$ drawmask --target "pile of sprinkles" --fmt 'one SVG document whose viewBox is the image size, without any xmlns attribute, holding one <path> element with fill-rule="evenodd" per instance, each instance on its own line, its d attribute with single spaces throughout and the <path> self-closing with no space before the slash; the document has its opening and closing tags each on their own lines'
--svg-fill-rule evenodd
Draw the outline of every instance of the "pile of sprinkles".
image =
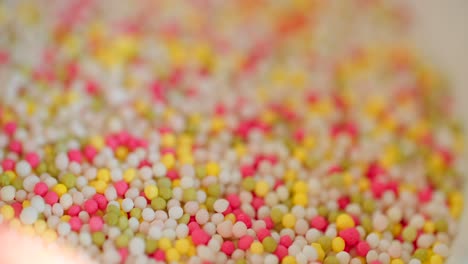
<svg viewBox="0 0 468 264">
<path fill-rule="evenodd" d="M 0 1 L 0 222 L 31 236 L 40 236 L 45 241 L 70 245 L 102 263 L 218 263 L 431 264 L 444 263 L 457 230 L 457 222 L 462 210 L 462 132 L 452 113 L 448 84 L 404 39 L 411 24 L 411 11 L 398 1 L 251 0 L 129 1 L 38 1 Z"/>
</svg>

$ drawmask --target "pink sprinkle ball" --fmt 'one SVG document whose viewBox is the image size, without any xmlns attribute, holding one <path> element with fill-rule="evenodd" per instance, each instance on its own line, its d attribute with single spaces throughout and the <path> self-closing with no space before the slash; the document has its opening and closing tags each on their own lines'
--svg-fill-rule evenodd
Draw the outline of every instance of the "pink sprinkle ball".
<svg viewBox="0 0 468 264">
<path fill-rule="evenodd" d="M 289 235 L 285 235 L 281 236 L 279 241 L 280 245 L 282 245 L 287 248 L 291 245 L 292 245 L 293 241 Z"/>
<path fill-rule="evenodd" d="M 311 227 L 312 227 L 321 231 L 325 231 L 328 225 L 328 223 L 326 219 L 324 217 L 320 216 L 315 216 L 310 222 Z"/>
<path fill-rule="evenodd" d="M 347 196 L 343 196 L 339 198 L 338 199 L 337 201 L 340 209 L 343 210 L 347 207 L 350 202 L 350 198 Z"/>
<path fill-rule="evenodd" d="M 59 199 L 59 198 L 58 194 L 52 191 L 49 191 L 45 194 L 44 198 L 45 202 L 51 206 L 57 203 Z"/>
<path fill-rule="evenodd" d="M 1 165 L 3 169 L 3 171 L 10 171 L 14 170 L 15 166 L 15 161 L 11 159 L 7 159 L 9 158 L 3 160 Z"/>
<path fill-rule="evenodd" d="M 371 186 L 371 190 L 375 198 L 381 198 L 386 188 L 385 184 L 376 180 L 377 181 L 372 181 Z"/>
<path fill-rule="evenodd" d="M 248 249 L 253 242 L 254 240 L 254 238 L 248 235 L 244 235 L 246 236 L 241 237 L 238 242 L 238 248 L 244 250 Z"/>
<path fill-rule="evenodd" d="M 83 157 L 81 151 L 79 150 L 73 149 L 75 150 L 69 150 L 68 155 L 69 160 L 72 161 L 79 163 L 82 163 L 83 159 Z"/>
<path fill-rule="evenodd" d="M 83 207 L 84 210 L 90 214 L 92 214 L 96 213 L 99 207 L 98 208 L 98 203 L 94 200 L 92 199 L 88 199 L 90 200 L 85 201 Z"/>
<path fill-rule="evenodd" d="M 121 263 L 125 263 L 127 258 L 128 258 L 129 253 L 127 248 L 122 248 L 118 249 L 118 251 L 120 256 L 121 262 Z"/>
<path fill-rule="evenodd" d="M 15 202 L 10 205 L 13 207 L 15 215 L 15 217 L 19 217 L 19 215 L 20 215 L 23 208 L 22 204 L 19 202 Z"/>
<path fill-rule="evenodd" d="M 345 241 L 347 247 L 348 246 L 354 246 L 358 243 L 360 239 L 360 235 L 357 229 L 355 228 L 347 228 L 349 229 L 345 229 L 339 232 L 339 236 Z"/>
<path fill-rule="evenodd" d="M 166 174 L 166 175 L 169 179 L 174 180 L 179 179 L 179 175 L 177 171 L 175 170 L 168 170 Z"/>
<path fill-rule="evenodd" d="M 30 165 L 32 168 L 36 168 L 39 165 L 40 161 L 39 157 L 36 152 L 31 152 L 26 154 L 25 159 Z"/>
<path fill-rule="evenodd" d="M 14 152 L 19 155 L 19 153 L 20 155 L 23 149 L 22 143 L 20 141 L 16 140 L 12 140 L 9 145 L 9 150 L 12 152 Z"/>
<path fill-rule="evenodd" d="M 432 191 L 430 187 L 425 187 L 427 188 L 422 189 L 418 194 L 419 201 L 422 203 L 426 203 L 430 201 L 431 201 L 432 197 Z"/>
<path fill-rule="evenodd" d="M 288 255 L 288 249 L 283 245 L 278 245 L 274 253 L 278 258 L 280 260 L 284 260 L 282 259 Z"/>
<path fill-rule="evenodd" d="M 90 230 L 94 232 L 99 231 L 103 228 L 103 219 L 101 217 L 97 216 L 92 216 L 89 220 L 89 222 Z"/>
<path fill-rule="evenodd" d="M 272 234 L 270 232 L 267 228 L 262 228 L 258 230 L 256 231 L 258 232 L 256 232 L 258 240 L 261 241 Z"/>
<path fill-rule="evenodd" d="M 241 173 L 243 178 L 249 177 L 254 175 L 255 171 L 254 167 L 250 165 L 245 165 L 241 167 Z"/>
<path fill-rule="evenodd" d="M 274 223 L 272 219 L 270 218 L 272 217 L 266 217 L 264 218 L 263 219 L 263 220 L 265 223 L 267 229 L 271 229 L 274 228 Z"/>
<path fill-rule="evenodd" d="M 360 256 L 365 257 L 369 251 L 370 249 L 370 248 L 369 244 L 365 241 L 361 241 L 357 244 L 356 248 L 357 254 Z"/>
<path fill-rule="evenodd" d="M 8 135 L 9 136 L 13 136 L 16 131 L 17 127 L 17 124 L 15 122 L 11 121 L 9 122 L 8 122 L 4 125 L 3 129 L 4 133 Z"/>
<path fill-rule="evenodd" d="M 240 213 L 236 215 L 236 217 L 237 221 L 241 221 L 245 223 L 247 227 L 247 228 L 251 228 L 252 226 L 252 219 L 247 214 L 243 213 Z"/>
<path fill-rule="evenodd" d="M 73 231 L 79 231 L 81 229 L 82 223 L 81 219 L 77 216 L 72 216 L 69 221 L 70 226 Z"/>
<path fill-rule="evenodd" d="M 129 188 L 129 185 L 124 180 L 120 180 L 120 181 L 114 183 L 114 187 L 116 190 L 118 196 L 123 197 Z"/>
<path fill-rule="evenodd" d="M 97 152 L 96 148 L 90 145 L 88 145 L 83 149 L 83 153 L 87 160 L 89 161 L 93 161 L 95 156 L 96 156 Z"/>
<path fill-rule="evenodd" d="M 68 212 L 67 210 L 68 215 L 73 216 L 78 216 L 78 215 L 81 211 L 81 207 L 78 205 L 72 205 L 68 210 Z"/>
<path fill-rule="evenodd" d="M 100 210 L 105 210 L 107 207 L 108 202 L 105 196 L 101 194 L 98 193 L 93 196 L 92 199 L 96 201 Z"/>
<path fill-rule="evenodd" d="M 193 232 L 195 230 L 200 229 L 200 225 L 196 222 L 191 222 L 188 224 L 189 232 Z"/>
<path fill-rule="evenodd" d="M 202 229 L 197 229 L 193 231 L 191 235 L 192 236 L 192 240 L 195 245 L 202 245 L 202 244 L 206 245 L 210 239 L 210 236 Z"/>
<path fill-rule="evenodd" d="M 34 187 L 34 193 L 43 197 L 47 194 L 48 190 L 48 187 L 46 183 L 42 182 L 38 182 Z"/>
<path fill-rule="evenodd" d="M 153 258 L 157 261 L 165 262 L 166 258 L 166 256 L 165 251 L 161 249 L 157 249 L 153 254 Z"/>
<path fill-rule="evenodd" d="M 226 255 L 231 256 L 235 249 L 235 246 L 233 242 L 228 240 L 229 241 L 224 241 L 221 247 L 221 251 L 226 254 Z"/>
</svg>

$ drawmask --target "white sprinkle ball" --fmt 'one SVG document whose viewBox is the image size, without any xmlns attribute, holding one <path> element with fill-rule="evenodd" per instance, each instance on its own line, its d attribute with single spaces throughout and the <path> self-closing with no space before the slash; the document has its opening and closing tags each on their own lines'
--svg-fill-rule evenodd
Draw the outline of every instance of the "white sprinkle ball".
<svg viewBox="0 0 468 264">
<path fill-rule="evenodd" d="M 57 229 L 58 234 L 62 236 L 65 236 L 70 233 L 71 229 L 70 224 L 66 222 L 62 222 L 58 224 Z"/>
<path fill-rule="evenodd" d="M 31 206 L 35 208 L 39 213 L 42 213 L 45 209 L 45 202 L 43 198 L 40 196 L 36 195 L 32 197 L 30 201 L 31 201 Z"/>
<path fill-rule="evenodd" d="M 130 198 L 125 198 L 122 202 L 122 208 L 124 212 L 130 212 L 134 207 L 134 203 L 132 199 Z"/>
<path fill-rule="evenodd" d="M 349 263 L 350 262 L 350 258 L 351 258 L 348 252 L 344 251 L 342 251 L 336 254 L 336 258 L 339 260 L 340 264 L 342 264 Z"/>
<path fill-rule="evenodd" d="M 184 211 L 187 213 L 192 216 L 196 214 L 197 213 L 199 208 L 199 204 L 197 202 L 193 201 L 188 201 L 184 206 Z"/>
<path fill-rule="evenodd" d="M 0 191 L 0 197 L 2 201 L 7 202 L 13 201 L 15 197 L 16 192 L 14 187 L 10 185 L 6 186 L 4 186 Z"/>
<path fill-rule="evenodd" d="M 229 202 L 225 199 L 219 199 L 217 200 L 216 200 L 213 206 L 214 210 L 219 213 L 223 213 L 229 206 Z"/>
<path fill-rule="evenodd" d="M 134 218 L 136 217 L 131 217 L 128 222 L 128 224 L 131 230 L 135 232 L 136 231 L 138 230 L 139 226 L 140 223 L 139 223 L 138 219 Z"/>
<path fill-rule="evenodd" d="M 23 182 L 23 187 L 25 191 L 29 192 L 33 192 L 35 185 L 40 181 L 39 177 L 38 177 L 34 175 L 30 175 L 25 178 Z"/>
<path fill-rule="evenodd" d="M 318 254 L 315 248 L 309 245 L 307 245 L 303 247 L 302 252 L 306 257 L 307 259 L 307 261 L 313 261 L 317 260 L 318 256 Z"/>
<path fill-rule="evenodd" d="M 106 189 L 104 194 L 106 198 L 108 201 L 112 201 L 116 200 L 118 196 L 117 195 L 116 188 L 115 190 L 114 186 L 108 186 Z"/>
<path fill-rule="evenodd" d="M 129 244 L 128 249 L 129 247 L 129 253 L 132 255 L 136 256 L 141 255 L 144 253 L 145 249 L 145 242 L 142 238 L 138 237 L 134 237 L 130 240 Z"/>
<path fill-rule="evenodd" d="M 157 240 L 161 238 L 162 234 L 162 228 L 160 226 L 154 225 L 150 227 L 148 231 L 148 236 L 153 239 Z"/>
<path fill-rule="evenodd" d="M 73 204 L 72 196 L 68 193 L 64 193 L 60 198 L 60 203 L 65 211 L 66 210 Z"/>
<path fill-rule="evenodd" d="M 198 223 L 202 225 L 208 222 L 209 218 L 209 214 L 207 210 L 205 209 L 200 209 L 195 215 L 195 219 L 197 222 Z"/>
<path fill-rule="evenodd" d="M 421 261 L 418 259 L 412 259 L 407 263 L 410 264 L 421 264 Z"/>
<path fill-rule="evenodd" d="M 175 206 L 169 209 L 169 217 L 173 219 L 180 219 L 182 217 L 183 213 L 183 209 L 179 206 Z"/>
<path fill-rule="evenodd" d="M 187 237 L 189 233 L 189 229 L 187 225 L 185 224 L 179 224 L 176 228 L 176 235 L 178 239 Z"/>
<path fill-rule="evenodd" d="M 17 192 L 16 190 L 15 197 L 16 201 L 21 202 L 22 202 L 26 199 L 28 195 L 26 191 L 24 190 L 18 190 Z"/>
<path fill-rule="evenodd" d="M 237 221 L 233 226 L 232 231 L 233 235 L 237 238 L 239 238 L 245 235 L 247 231 L 247 227 L 245 223 L 241 221 Z"/>
<path fill-rule="evenodd" d="M 88 246 L 91 245 L 92 241 L 92 237 L 91 237 L 90 233 L 86 232 L 80 232 L 79 235 L 79 239 L 80 243 L 84 246 Z"/>
<path fill-rule="evenodd" d="M 379 244 L 379 238 L 377 234 L 376 233 L 372 233 L 367 236 L 366 240 L 371 248 L 376 248 Z"/>
<path fill-rule="evenodd" d="M 31 206 L 23 209 L 20 215 L 20 219 L 23 224 L 31 225 L 38 220 L 38 212 L 36 208 Z"/>
<path fill-rule="evenodd" d="M 153 209 L 149 208 L 144 208 L 146 209 L 143 209 L 142 213 L 142 217 L 144 221 L 150 222 L 154 220 L 155 218 L 155 213 Z"/>
<path fill-rule="evenodd" d="M 145 197 L 139 196 L 136 199 L 135 197 L 134 204 L 136 208 L 144 209 L 147 205 L 147 201 Z"/>
<path fill-rule="evenodd" d="M 27 161 L 23 160 L 22 160 L 17 163 L 16 162 L 15 168 L 17 175 L 23 178 L 29 175 L 30 174 L 32 169 L 30 165 Z"/>
</svg>

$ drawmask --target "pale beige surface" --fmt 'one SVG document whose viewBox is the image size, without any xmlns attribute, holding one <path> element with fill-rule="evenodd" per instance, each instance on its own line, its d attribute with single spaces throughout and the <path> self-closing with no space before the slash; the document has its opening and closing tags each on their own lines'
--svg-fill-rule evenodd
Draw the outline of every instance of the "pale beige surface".
<svg viewBox="0 0 468 264">
<path fill-rule="evenodd" d="M 431 60 L 435 61 L 448 75 L 449 79 L 453 82 L 456 98 L 456 108 L 465 125 L 465 129 L 468 129 L 468 18 L 468 1 L 464 0 L 409 0 L 414 8 L 416 13 L 415 23 L 417 24 L 414 34 L 415 40 L 417 44 Z M 468 210 L 465 210 L 464 214 L 460 223 L 460 232 L 455 242 L 452 255 L 448 262 L 450 264 L 468 264 Z M 465 184 L 465 205 L 468 205 L 468 189 Z M 468 173 L 466 178 L 468 181 Z"/>
</svg>

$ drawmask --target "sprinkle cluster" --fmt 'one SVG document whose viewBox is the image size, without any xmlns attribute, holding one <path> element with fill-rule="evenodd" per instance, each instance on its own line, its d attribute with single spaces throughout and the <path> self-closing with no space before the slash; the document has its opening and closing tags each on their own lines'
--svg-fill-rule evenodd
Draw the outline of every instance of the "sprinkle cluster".
<svg viewBox="0 0 468 264">
<path fill-rule="evenodd" d="M 409 11 L 397 1 L 242 0 L 234 1 L 117 1 L 4 1 L 0 5 L 0 61 L 0 221 L 29 234 L 77 247 L 101 263 L 209 263 L 440 264 L 449 256 L 449 246 L 457 230 L 457 220 L 461 213 L 462 138 L 460 128 L 453 117 L 446 82 L 402 40 L 410 23 Z"/>
</svg>

